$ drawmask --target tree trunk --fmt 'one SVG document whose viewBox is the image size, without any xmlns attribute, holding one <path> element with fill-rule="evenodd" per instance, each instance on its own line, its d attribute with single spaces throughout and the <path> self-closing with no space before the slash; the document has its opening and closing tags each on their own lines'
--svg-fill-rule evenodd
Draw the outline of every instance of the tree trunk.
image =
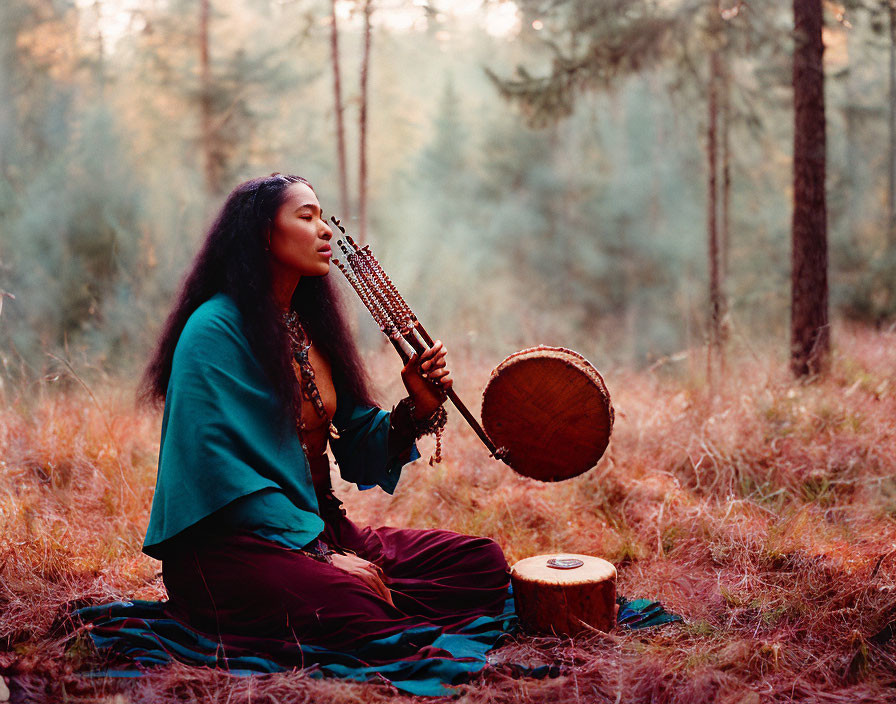
<svg viewBox="0 0 896 704">
<path fill-rule="evenodd" d="M 207 193 L 216 194 L 219 188 L 215 155 L 212 119 L 212 93 L 210 63 L 209 42 L 210 0 L 200 0 L 199 35 L 200 71 L 200 124 L 204 171 Z"/>
<path fill-rule="evenodd" d="M 359 127 L 360 132 L 359 155 L 359 223 L 360 243 L 364 244 L 367 240 L 367 123 L 369 67 L 371 43 L 371 27 L 370 20 L 373 0 L 365 0 L 364 9 L 364 44 L 360 75 L 360 104 Z"/>
<path fill-rule="evenodd" d="M 720 106 L 721 157 L 722 177 L 721 223 L 720 238 L 721 257 L 720 270 L 720 289 L 723 300 L 723 319 L 727 311 L 726 282 L 729 271 L 730 261 L 730 213 L 731 179 L 730 122 L 731 113 L 730 106 L 730 76 L 728 70 L 728 62 L 723 59 L 720 77 L 721 83 Z M 725 331 L 723 326 L 722 333 L 724 342 Z"/>
<path fill-rule="evenodd" d="M 348 192 L 347 165 L 344 120 L 344 109 L 341 92 L 341 77 L 339 60 L 338 33 L 336 6 L 336 0 L 332 0 L 331 50 L 333 73 L 334 99 L 336 119 L 338 160 L 340 194 L 341 218 L 348 220 L 350 215 Z"/>
<path fill-rule="evenodd" d="M 854 29 L 847 33 L 847 49 L 848 61 L 844 87 L 845 91 L 845 101 L 843 135 L 845 151 L 844 175 L 842 183 L 842 191 L 845 203 L 843 211 L 844 229 L 847 235 L 850 249 L 860 257 L 864 246 L 860 234 L 860 224 L 865 214 L 862 178 L 867 177 L 866 160 L 863 154 L 860 139 L 862 128 L 862 120 L 859 107 L 863 92 L 861 84 L 860 67 L 864 59 L 862 55 L 862 46 L 866 41 L 863 30 L 858 24 L 860 17 L 856 12 Z"/>
<path fill-rule="evenodd" d="M 830 335 L 828 313 L 826 205 L 825 190 L 826 149 L 822 29 L 823 21 L 822 0 L 793 0 L 795 46 L 793 64 L 794 120 L 792 255 L 791 360 L 791 369 L 797 377 L 819 374 L 825 370 L 830 348 Z"/>
<path fill-rule="evenodd" d="M 896 0 L 889 0 L 889 29 L 890 33 L 889 56 L 889 133 L 888 176 L 888 254 L 891 258 L 896 259 Z"/>
<path fill-rule="evenodd" d="M 619 218 L 615 225 L 616 249 L 613 271 L 614 282 L 622 292 L 619 306 L 616 308 L 623 326 L 626 361 L 635 365 L 638 360 L 638 314 L 636 300 L 638 265 L 630 240 L 630 223 L 628 218 Z M 631 140 L 629 132 L 632 123 L 628 112 L 629 108 L 616 91 L 611 91 L 609 95 L 611 125 L 618 137 L 612 141 L 610 157 L 614 168 L 614 178 L 621 183 L 627 182 L 631 155 Z"/>
<path fill-rule="evenodd" d="M 713 44 L 710 53 L 710 72 L 708 88 L 707 159 L 708 180 L 707 185 L 707 221 L 709 288 L 709 340 L 707 362 L 707 375 L 708 383 L 713 384 L 713 366 L 721 361 L 721 334 L 722 300 L 720 280 L 720 254 L 717 217 L 718 207 L 718 185 L 717 181 L 718 163 L 717 129 L 718 123 L 718 88 L 720 80 L 721 62 L 718 45 L 718 30 L 711 37 Z M 710 23 L 717 30 L 719 15 L 716 0 L 710 0 Z"/>
<path fill-rule="evenodd" d="M 97 58 L 96 79 L 99 97 L 102 102 L 105 98 L 106 70 L 106 65 L 105 37 L 103 33 L 102 8 L 101 0 L 95 0 L 93 5 L 97 30 Z"/>
</svg>

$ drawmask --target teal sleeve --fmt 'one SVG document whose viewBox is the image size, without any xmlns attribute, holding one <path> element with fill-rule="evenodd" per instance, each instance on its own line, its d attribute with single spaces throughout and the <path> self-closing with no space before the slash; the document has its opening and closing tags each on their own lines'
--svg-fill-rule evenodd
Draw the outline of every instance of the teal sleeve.
<svg viewBox="0 0 896 704">
<path fill-rule="evenodd" d="M 379 486 L 388 493 L 393 493 L 398 483 L 403 465 L 418 459 L 421 455 L 414 444 L 409 450 L 396 456 L 390 455 L 388 447 L 389 423 L 390 414 L 382 409 L 356 404 L 348 394 L 339 392 L 337 396 L 337 408 L 333 422 L 339 433 L 339 439 L 331 439 L 331 449 L 339 467 L 342 478 L 357 484 L 362 488 L 368 488 L 375 485 Z"/>
<path fill-rule="evenodd" d="M 307 463 L 291 418 L 286 415 L 266 375 L 254 356 L 244 335 L 240 314 L 233 301 L 221 293 L 199 307 L 185 326 L 176 347 L 163 420 L 158 475 L 144 551 L 154 557 L 161 553 L 158 546 L 238 498 L 265 489 L 278 489 L 295 506 L 302 521 L 301 531 L 316 534 L 323 528 Z"/>
</svg>

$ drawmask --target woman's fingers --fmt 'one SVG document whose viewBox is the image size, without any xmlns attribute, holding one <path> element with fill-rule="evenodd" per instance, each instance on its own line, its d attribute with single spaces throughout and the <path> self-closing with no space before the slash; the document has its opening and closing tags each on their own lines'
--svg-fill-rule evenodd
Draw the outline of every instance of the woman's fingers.
<svg viewBox="0 0 896 704">
<path fill-rule="evenodd" d="M 382 589 L 381 593 L 386 602 L 393 607 L 395 606 L 390 590 L 380 581 L 380 585 Z"/>
<path fill-rule="evenodd" d="M 373 589 L 376 592 L 386 600 L 390 605 L 394 606 L 390 590 L 386 586 L 384 582 L 384 576 L 381 569 L 377 566 L 371 563 L 371 567 L 375 569 L 368 570 L 369 577 L 366 581 Z"/>
<path fill-rule="evenodd" d="M 443 354 L 442 356 L 431 359 L 421 364 L 421 368 L 425 371 L 428 371 L 434 369 L 441 368 L 446 366 L 446 360 Z"/>
<path fill-rule="evenodd" d="M 381 579 L 373 571 L 365 571 L 356 574 L 364 583 L 391 605 L 394 606 L 390 592 Z"/>
<path fill-rule="evenodd" d="M 331 557 L 334 566 L 344 570 L 358 578 L 390 604 L 394 606 L 390 590 L 385 585 L 386 578 L 381 568 L 377 565 L 354 555 L 342 555 L 337 553 Z"/>
<path fill-rule="evenodd" d="M 423 357 L 430 357 L 444 350 L 444 346 L 441 340 L 436 340 L 431 347 L 427 348 L 422 354 Z"/>
<path fill-rule="evenodd" d="M 422 374 L 426 377 L 431 379 L 441 377 L 437 373 L 438 370 L 445 369 L 447 365 L 446 359 L 447 351 L 444 347 L 441 341 L 436 341 L 432 347 L 424 351 L 420 356 L 419 366 Z"/>
<path fill-rule="evenodd" d="M 435 410 L 444 403 L 453 384 L 446 361 L 447 351 L 441 341 L 435 341 L 433 346 L 413 355 L 402 370 L 402 376 L 405 386 L 413 400 L 418 411 L 425 417 Z"/>
<path fill-rule="evenodd" d="M 384 578 L 384 574 L 382 570 L 379 566 L 369 561 L 365 567 L 372 575 L 378 579 L 382 580 Z"/>
<path fill-rule="evenodd" d="M 421 353 L 420 357 L 421 365 L 436 357 L 443 357 L 447 354 L 447 350 L 444 347 L 441 341 L 438 340 L 434 342 L 432 347 L 426 349 Z"/>
</svg>

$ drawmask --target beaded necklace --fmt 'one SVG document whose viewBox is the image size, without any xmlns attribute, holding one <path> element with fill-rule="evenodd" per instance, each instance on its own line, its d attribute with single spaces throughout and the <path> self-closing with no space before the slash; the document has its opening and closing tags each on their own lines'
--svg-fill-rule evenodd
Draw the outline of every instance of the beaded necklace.
<svg viewBox="0 0 896 704">
<path fill-rule="evenodd" d="M 301 324 L 295 311 L 290 311 L 282 316 L 289 340 L 294 361 L 294 366 L 299 371 L 300 385 L 303 397 L 312 404 L 319 417 L 323 419 L 327 418 L 327 412 L 318 388 L 315 382 L 315 373 L 309 358 L 311 343 L 307 334 Z M 297 421 L 297 428 L 307 456 L 307 448 L 304 441 L 303 434 L 306 427 L 299 408 L 299 417 Z M 339 435 L 334 425 L 330 421 L 329 428 L 329 433 L 332 438 L 338 439 Z"/>
</svg>

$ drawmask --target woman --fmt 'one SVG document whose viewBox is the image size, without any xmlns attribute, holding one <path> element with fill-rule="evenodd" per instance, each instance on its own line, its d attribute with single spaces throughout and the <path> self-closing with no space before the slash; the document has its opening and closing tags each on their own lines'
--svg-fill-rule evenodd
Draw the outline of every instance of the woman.
<svg viewBox="0 0 896 704">
<path fill-rule="evenodd" d="M 401 372 L 409 395 L 388 414 L 371 401 L 359 357 L 351 340 L 329 277 L 332 235 L 310 183 L 299 177 L 276 174 L 241 184 L 229 196 L 192 266 L 144 378 L 144 397 L 165 402 L 158 478 L 144 552 L 161 560 L 171 614 L 222 643 L 255 647 L 262 638 L 270 650 L 296 643 L 342 651 L 422 625 L 456 630 L 480 616 L 501 614 L 507 594 L 508 570 L 501 550 L 493 541 L 444 531 L 359 528 L 348 519 L 332 491 L 326 449 L 330 447 L 344 479 L 366 486 L 378 485 L 391 494 L 404 464 L 420 456 L 412 442 L 444 423 L 443 401 L 452 383 L 442 343 L 411 359 Z"/>
</svg>

